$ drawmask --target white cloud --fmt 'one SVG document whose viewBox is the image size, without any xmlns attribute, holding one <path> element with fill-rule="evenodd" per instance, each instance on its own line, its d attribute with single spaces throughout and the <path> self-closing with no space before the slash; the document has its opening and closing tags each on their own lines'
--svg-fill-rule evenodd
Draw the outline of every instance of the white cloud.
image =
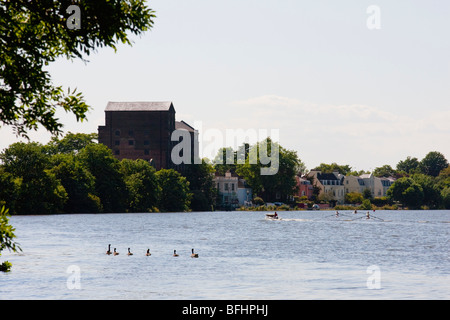
<svg viewBox="0 0 450 320">
<path fill-rule="evenodd" d="M 390 164 L 394 165 L 406 155 L 419 156 L 436 149 L 450 157 L 449 141 L 450 135 L 450 111 L 431 111 L 425 118 L 415 118 L 407 114 L 398 114 L 392 111 L 388 111 L 376 106 L 360 104 L 343 105 L 323 104 L 317 104 L 296 99 L 274 95 L 265 95 L 238 101 L 234 101 L 229 104 L 230 112 L 237 115 L 231 123 L 232 127 L 255 128 L 275 128 L 280 129 L 280 143 L 296 150 L 301 154 L 310 154 L 311 160 L 306 162 L 313 167 L 321 162 L 332 161 L 341 161 L 349 163 L 356 163 L 355 168 L 366 169 L 372 168 L 385 164 Z M 315 149 L 314 154 L 306 150 Z"/>
<path fill-rule="evenodd" d="M 231 102 L 229 107 L 237 109 L 234 111 L 239 114 L 240 118 L 250 121 L 255 120 L 265 123 L 270 122 L 274 123 L 281 118 L 284 126 L 290 126 L 293 124 L 299 124 L 312 123 L 317 127 L 327 128 L 327 131 L 346 133 L 350 135 L 357 134 L 363 130 L 367 133 L 374 134 L 378 132 L 409 134 L 413 132 L 421 132 L 427 128 L 446 132 L 450 132 L 450 111 L 436 111 L 423 118 L 419 119 L 413 118 L 408 115 L 398 114 L 375 107 L 361 104 L 343 105 L 321 105 L 290 98 L 273 95 L 266 95 L 264 96 Z"/>
<path fill-rule="evenodd" d="M 244 100 L 231 102 L 231 106 L 240 108 L 244 107 L 252 111 L 256 111 L 258 117 L 262 115 L 278 115 L 282 112 L 294 112 L 293 116 L 304 115 L 313 116 L 315 115 L 328 118 L 331 117 L 335 118 L 337 117 L 345 119 L 357 117 L 359 119 L 376 119 L 392 121 L 398 118 L 395 114 L 365 105 L 321 105 L 290 98 L 273 95 L 266 95 L 260 97 L 252 98 Z"/>
</svg>

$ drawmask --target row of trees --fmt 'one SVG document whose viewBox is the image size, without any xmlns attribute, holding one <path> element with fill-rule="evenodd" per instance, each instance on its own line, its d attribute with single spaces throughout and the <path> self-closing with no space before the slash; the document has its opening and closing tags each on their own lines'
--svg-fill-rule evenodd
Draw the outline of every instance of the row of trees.
<svg viewBox="0 0 450 320">
<path fill-rule="evenodd" d="M 238 152 L 229 148 L 219 150 L 213 165 L 206 159 L 199 165 L 187 165 L 182 175 L 173 169 L 156 170 L 149 162 L 142 160 L 117 160 L 106 146 L 96 143 L 97 134 L 77 134 L 69 133 L 63 139 L 53 138 L 46 146 L 35 142 L 25 143 L 14 143 L 0 153 L 0 206 L 6 204 L 12 214 L 87 213 L 107 212 L 198 211 L 208 211 L 214 209 L 217 192 L 213 180 L 213 172 L 223 174 L 229 170 L 243 177 L 253 190 L 253 194 L 267 201 L 287 201 L 295 194 L 296 188 L 295 176 L 300 172 L 305 172 L 305 167 L 295 151 L 289 150 L 267 139 L 252 145 L 243 145 L 239 150 L 245 151 L 245 161 L 238 162 Z M 443 155 L 437 152 L 431 152 L 421 161 L 409 157 L 398 164 L 396 169 L 390 169 L 385 166 L 375 169 L 374 174 L 380 176 L 397 176 L 397 180 L 388 191 L 386 201 L 397 201 L 410 208 L 450 208 L 450 171 L 447 161 Z M 273 175 L 261 175 L 261 164 L 259 157 L 259 148 L 265 148 L 271 154 L 270 145 L 278 146 L 279 154 L 275 161 L 279 171 Z M 365 172 L 352 171 L 350 165 L 320 164 L 316 169 L 325 172 L 339 171 L 344 174 L 360 174 Z M 345 200 L 349 203 L 360 202 L 371 195 L 348 194 Z M 257 164 L 251 164 L 249 160 L 249 152 L 252 148 L 257 151 Z M 227 163 L 227 154 L 233 158 Z"/>
<path fill-rule="evenodd" d="M 53 138 L 46 146 L 35 142 L 25 143 L 14 143 L 0 153 L 0 204 L 6 204 L 13 214 L 85 213 L 108 212 L 195 211 L 208 211 L 214 209 L 217 192 L 213 179 L 215 171 L 223 174 L 229 170 L 243 176 L 256 194 L 269 201 L 278 198 L 285 200 L 292 196 L 296 186 L 295 176 L 304 166 L 294 151 L 288 150 L 275 143 L 280 153 L 273 164 L 261 165 L 258 152 L 260 148 L 267 148 L 270 155 L 271 140 L 267 139 L 252 146 L 246 145 L 245 163 L 237 163 L 237 151 L 227 150 L 235 157 L 231 164 L 226 164 L 226 149 L 220 150 L 215 160 L 223 157 L 223 164 L 212 164 L 206 158 L 200 165 L 186 165 L 182 175 L 173 169 L 155 170 L 148 161 L 140 160 L 117 160 L 106 146 L 96 143 L 96 134 L 77 134 L 69 133 L 63 139 Z M 278 172 L 273 175 L 261 175 L 261 167 L 276 165 Z M 249 160 L 249 152 L 253 147 L 257 152 L 257 164 L 251 164 Z"/>
<path fill-rule="evenodd" d="M 443 169 L 437 177 L 418 173 L 403 177 L 395 181 L 395 182 L 387 192 L 388 199 L 389 198 L 399 202 L 403 205 L 409 208 L 414 209 L 425 207 L 432 209 L 436 209 L 443 208 L 450 209 L 450 166 L 445 169 Z"/>
<path fill-rule="evenodd" d="M 442 153 L 435 151 L 430 152 L 421 160 L 415 157 L 407 157 L 405 160 L 399 161 L 395 169 L 388 165 L 385 165 L 374 170 L 374 175 L 382 177 L 393 176 L 399 178 L 388 191 L 388 198 L 400 202 L 401 204 L 410 208 L 418 208 L 425 207 L 433 209 L 444 208 L 450 209 L 450 171 L 449 162 Z"/>
<path fill-rule="evenodd" d="M 141 160 L 117 160 L 106 146 L 94 142 L 96 134 L 69 134 L 60 140 L 55 138 L 45 146 L 37 143 L 14 143 L 0 154 L 1 165 L 0 170 L 0 201 L 4 202 L 13 214 L 85 213 L 130 211 L 135 212 L 164 211 L 185 211 L 189 209 L 192 196 L 187 179 L 174 170 L 156 170 L 148 162 Z"/>
<path fill-rule="evenodd" d="M 384 177 L 393 176 L 399 178 L 416 174 L 423 174 L 428 176 L 435 177 L 439 176 L 442 170 L 446 169 L 449 165 L 448 161 L 442 153 L 436 151 L 432 151 L 427 154 L 423 159 L 419 161 L 417 157 L 408 157 L 404 160 L 398 162 L 395 169 L 388 165 L 381 166 L 374 169 L 373 174 L 378 177 Z"/>
<path fill-rule="evenodd" d="M 380 167 L 376 167 L 373 171 L 372 174 L 377 177 L 394 177 L 399 178 L 415 174 L 424 174 L 430 176 L 437 177 L 442 170 L 446 169 L 449 165 L 448 161 L 442 153 L 435 151 L 431 151 L 423 159 L 419 161 L 418 158 L 409 156 L 404 160 L 399 161 L 395 169 L 390 165 L 384 165 Z M 330 173 L 337 171 L 344 175 L 354 175 L 358 176 L 367 173 L 371 173 L 370 171 L 360 170 L 361 171 L 353 170 L 350 165 L 340 165 L 336 163 L 327 164 L 322 162 L 320 165 L 313 169 L 314 170 L 322 171 L 324 173 Z"/>
</svg>

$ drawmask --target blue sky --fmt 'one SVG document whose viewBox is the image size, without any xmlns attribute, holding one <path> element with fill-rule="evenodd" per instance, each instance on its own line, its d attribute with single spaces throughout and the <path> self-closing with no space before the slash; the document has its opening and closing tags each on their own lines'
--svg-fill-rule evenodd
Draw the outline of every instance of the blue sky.
<svg viewBox="0 0 450 320">
<path fill-rule="evenodd" d="M 88 122 L 77 123 L 74 117 L 63 112 L 59 114 L 67 132 L 95 132 L 98 125 L 104 124 L 104 109 L 108 101 L 173 101 L 178 119 L 193 123 L 201 120 L 203 129 L 278 129 L 280 145 L 297 151 L 309 170 L 322 162 L 348 164 L 358 170 L 369 170 L 385 164 L 395 165 L 408 156 L 423 158 L 428 151 L 440 151 L 450 160 L 450 18 L 450 1 L 399 0 L 395 1 L 333 0 L 310 1 L 280 0 L 155 0 L 147 2 L 157 15 L 153 29 L 142 36 L 135 38 L 133 47 L 120 46 L 116 54 L 110 49 L 102 49 L 88 58 L 90 62 L 60 60 L 49 66 L 55 84 L 78 88 L 92 107 Z M 380 7 L 380 30 L 368 30 L 366 21 L 371 16 L 366 11 L 371 4 Z M 17 140 L 7 127 L 0 130 L 0 150 Z M 50 136 L 40 131 L 29 136 L 45 144 Z"/>
</svg>

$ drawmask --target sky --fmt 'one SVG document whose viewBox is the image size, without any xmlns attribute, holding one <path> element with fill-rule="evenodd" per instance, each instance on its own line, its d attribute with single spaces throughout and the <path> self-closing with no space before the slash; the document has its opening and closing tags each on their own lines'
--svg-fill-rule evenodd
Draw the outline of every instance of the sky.
<svg viewBox="0 0 450 320">
<path fill-rule="evenodd" d="M 450 160 L 450 2 L 439 0 L 399 0 L 393 1 L 371 0 L 320 0 L 316 1 L 282 0 L 148 0 L 148 6 L 157 12 L 153 30 L 135 38 L 133 46 L 120 45 L 116 53 L 111 49 L 100 49 L 88 58 L 89 63 L 60 59 L 47 67 L 55 84 L 77 89 L 83 93 L 87 103 L 92 106 L 86 122 L 78 123 L 72 114 L 58 113 L 66 132 L 97 132 L 97 127 L 104 124 L 104 110 L 108 101 L 172 101 L 176 110 L 176 118 L 201 127 L 200 134 L 230 130 L 264 130 L 277 133 L 278 140 L 283 147 L 296 151 L 309 170 L 323 163 L 349 164 L 354 170 L 370 170 L 386 164 L 393 166 L 408 156 L 423 158 L 429 151 L 440 151 Z M 8 127 L 0 128 L 0 150 L 19 140 Z M 47 143 L 51 136 L 43 130 L 29 133 L 32 140 Z"/>
</svg>

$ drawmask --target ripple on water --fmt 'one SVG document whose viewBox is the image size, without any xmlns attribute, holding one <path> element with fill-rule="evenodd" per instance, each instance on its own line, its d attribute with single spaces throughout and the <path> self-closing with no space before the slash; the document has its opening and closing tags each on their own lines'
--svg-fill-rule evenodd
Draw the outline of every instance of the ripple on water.
<svg viewBox="0 0 450 320">
<path fill-rule="evenodd" d="M 11 221 L 16 229 L 17 239 L 24 251 L 20 254 L 2 252 L 2 259 L 13 262 L 13 272 L 1 275 L 0 295 L 7 291 L 9 299 L 49 299 L 53 298 L 82 299 L 329 299 L 392 299 L 419 298 L 450 299 L 450 288 L 448 277 L 450 270 L 450 259 L 447 246 L 450 234 L 448 227 L 450 211 L 390 212 L 377 212 L 377 216 L 392 223 L 373 223 L 365 220 L 345 221 L 331 217 L 334 212 L 280 212 L 281 221 L 266 221 L 264 212 L 246 213 L 238 212 L 216 213 L 82 215 L 12 217 Z M 379 265 L 381 272 L 381 290 L 368 290 L 366 283 L 369 275 L 366 271 L 370 265 Z M 67 290 L 67 268 L 72 265 L 80 266 L 81 290 Z M 110 242 L 121 254 L 115 257 L 104 254 Z M 191 247 L 200 254 L 198 259 L 190 259 Z M 130 257 L 125 254 L 128 247 L 135 253 Z M 152 257 L 144 256 L 148 247 L 152 251 Z M 171 257 L 174 249 L 181 255 L 177 258 Z"/>
</svg>

